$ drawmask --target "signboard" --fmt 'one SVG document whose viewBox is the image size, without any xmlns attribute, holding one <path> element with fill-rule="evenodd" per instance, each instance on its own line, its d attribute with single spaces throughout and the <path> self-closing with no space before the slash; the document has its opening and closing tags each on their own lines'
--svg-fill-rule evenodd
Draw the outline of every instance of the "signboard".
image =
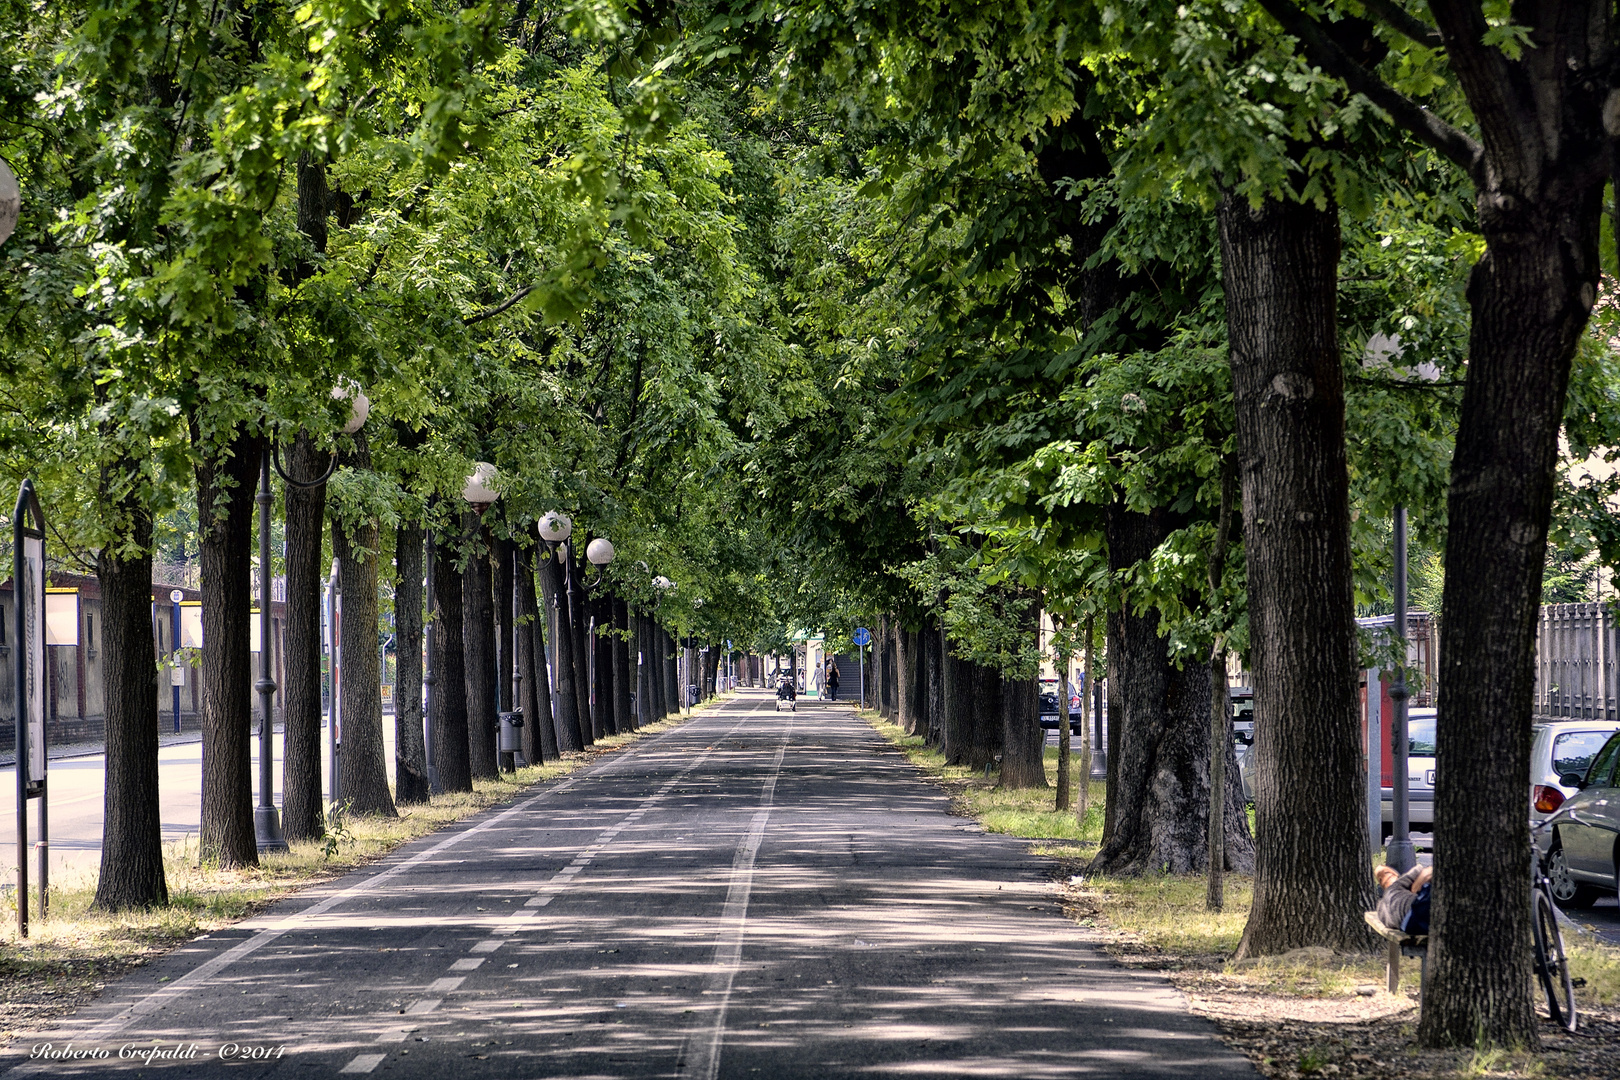
<svg viewBox="0 0 1620 1080">
<path fill-rule="evenodd" d="M 182 687 L 186 684 L 185 669 L 180 656 L 177 652 L 173 656 L 170 668 L 170 686 L 175 687 Z"/>
<path fill-rule="evenodd" d="M 854 632 L 853 638 L 853 642 L 856 646 L 861 647 L 868 646 L 871 642 L 871 636 L 868 629 L 863 627 L 857 627 Z"/>
<path fill-rule="evenodd" d="M 262 631 L 260 615 L 261 611 L 257 606 L 250 610 L 250 653 L 259 653 L 262 649 Z"/>
<path fill-rule="evenodd" d="M 381 699 L 382 703 L 385 707 L 393 705 L 394 695 L 394 684 L 384 683 L 381 686 Z"/>
<path fill-rule="evenodd" d="M 77 589 L 47 589 L 45 593 L 45 646 L 79 646 L 79 594 Z"/>
<path fill-rule="evenodd" d="M 200 601 L 187 601 L 180 604 L 180 647 L 185 648 L 201 648 L 203 644 L 202 610 Z"/>
<path fill-rule="evenodd" d="M 26 536 L 22 540 L 23 588 L 18 607 L 23 619 L 23 647 L 27 664 L 25 709 L 27 714 L 28 748 L 28 781 L 37 783 L 46 776 L 45 733 L 46 692 L 45 655 L 45 628 L 42 623 L 42 599 L 45 595 L 44 539 Z"/>
</svg>

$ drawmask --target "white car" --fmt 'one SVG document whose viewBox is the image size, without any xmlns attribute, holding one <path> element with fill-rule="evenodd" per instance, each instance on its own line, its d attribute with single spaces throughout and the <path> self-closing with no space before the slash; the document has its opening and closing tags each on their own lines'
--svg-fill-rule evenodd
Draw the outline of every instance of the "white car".
<svg viewBox="0 0 1620 1080">
<path fill-rule="evenodd" d="M 1615 775 L 1616 759 L 1620 759 L 1620 721 L 1559 721 L 1534 725 L 1532 749 L 1532 821 L 1548 820 L 1551 826 L 1538 836 L 1538 848 L 1557 903 L 1564 908 L 1587 908 L 1602 895 L 1616 893 L 1620 839 L 1620 778 Z"/>
</svg>

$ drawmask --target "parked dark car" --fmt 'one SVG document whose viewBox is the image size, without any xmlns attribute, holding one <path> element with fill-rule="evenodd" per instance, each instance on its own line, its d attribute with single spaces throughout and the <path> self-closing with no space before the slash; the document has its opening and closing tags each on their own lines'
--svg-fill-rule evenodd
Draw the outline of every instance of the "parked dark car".
<svg viewBox="0 0 1620 1080">
<path fill-rule="evenodd" d="M 1057 730 L 1060 722 L 1060 700 L 1056 691 L 1042 691 L 1039 696 L 1039 716 L 1040 726 L 1044 729 Z M 1070 727 L 1072 734 L 1080 734 L 1082 730 L 1082 717 L 1079 709 L 1074 707 L 1074 702 L 1071 698 Z"/>
<path fill-rule="evenodd" d="M 1543 863 L 1560 905 L 1577 908 L 1588 907 L 1603 895 L 1614 896 L 1620 886 L 1620 766 L 1620 731 L 1609 737 L 1582 776 L 1572 772 L 1560 777 L 1560 786 L 1577 790 L 1546 820 L 1549 827 L 1537 836 Z"/>
</svg>

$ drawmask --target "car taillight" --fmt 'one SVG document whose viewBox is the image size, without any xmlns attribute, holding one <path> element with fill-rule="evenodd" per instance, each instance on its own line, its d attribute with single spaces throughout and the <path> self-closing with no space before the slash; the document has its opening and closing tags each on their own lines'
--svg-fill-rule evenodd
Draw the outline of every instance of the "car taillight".
<svg viewBox="0 0 1620 1080">
<path fill-rule="evenodd" d="M 1533 805 L 1536 811 L 1547 814 L 1557 811 L 1565 799 L 1562 791 L 1555 787 L 1543 785 L 1535 785 L 1533 789 L 1534 801 Z"/>
</svg>

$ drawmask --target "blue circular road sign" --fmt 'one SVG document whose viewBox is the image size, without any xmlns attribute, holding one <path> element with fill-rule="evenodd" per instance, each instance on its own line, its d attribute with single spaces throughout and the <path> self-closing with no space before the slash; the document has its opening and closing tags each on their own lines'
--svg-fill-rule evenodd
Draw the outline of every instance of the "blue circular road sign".
<svg viewBox="0 0 1620 1080">
<path fill-rule="evenodd" d="M 861 647 L 868 646 L 871 642 L 871 636 L 869 630 L 863 627 L 858 627 L 855 631 L 853 637 L 854 644 Z"/>
</svg>

